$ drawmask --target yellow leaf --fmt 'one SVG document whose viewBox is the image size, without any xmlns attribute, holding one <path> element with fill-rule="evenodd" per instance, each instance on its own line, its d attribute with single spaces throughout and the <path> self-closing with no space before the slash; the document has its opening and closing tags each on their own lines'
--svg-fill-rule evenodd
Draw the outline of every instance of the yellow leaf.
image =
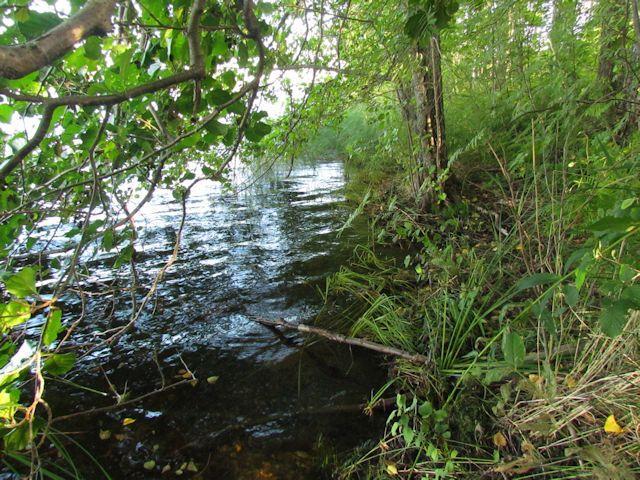
<svg viewBox="0 0 640 480">
<path fill-rule="evenodd" d="M 109 430 L 100 430 L 99 433 L 99 438 L 102 440 L 108 440 L 111 436 L 111 431 Z"/>
<path fill-rule="evenodd" d="M 577 381 L 570 375 L 567 375 L 565 378 L 565 383 L 569 389 L 570 388 L 573 389 L 577 385 Z"/>
<path fill-rule="evenodd" d="M 122 422 L 123 426 L 127 426 L 134 423 L 136 420 L 132 418 L 126 417 L 128 418 L 124 418 Z"/>
<path fill-rule="evenodd" d="M 494 445 L 500 448 L 506 447 L 507 445 L 507 441 L 505 437 L 501 432 L 497 432 L 497 433 L 493 435 L 493 441 Z"/>
<path fill-rule="evenodd" d="M 544 378 L 538 375 L 534 374 L 530 374 L 528 377 L 531 382 L 536 385 L 541 386 L 544 382 Z"/>
<path fill-rule="evenodd" d="M 388 463 L 386 467 L 387 473 L 392 476 L 398 475 L 398 470 L 395 464 L 393 463 Z"/>
<path fill-rule="evenodd" d="M 604 431 L 608 433 L 615 434 L 619 434 L 623 432 L 623 430 L 617 422 L 614 415 L 611 415 L 607 417 L 607 418 L 604 425 Z"/>
</svg>

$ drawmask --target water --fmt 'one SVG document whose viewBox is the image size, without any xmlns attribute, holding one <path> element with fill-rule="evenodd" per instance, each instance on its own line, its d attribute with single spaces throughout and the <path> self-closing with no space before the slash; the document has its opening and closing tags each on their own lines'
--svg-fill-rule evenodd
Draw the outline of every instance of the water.
<svg viewBox="0 0 640 480">
<path fill-rule="evenodd" d="M 202 184 L 190 196 L 180 258 L 167 274 L 148 310 L 116 345 L 96 350 L 82 359 L 70 380 L 105 393 L 110 391 L 106 378 L 120 394 L 126 391 L 130 399 L 160 387 L 163 375 L 167 384 L 181 380 L 186 365 L 199 380 L 195 386 L 184 385 L 153 396 L 136 405 L 56 424 L 87 449 L 113 478 L 171 478 L 183 466 L 183 478 L 256 479 L 315 479 L 328 474 L 319 465 L 325 453 L 345 453 L 379 431 L 381 418 L 368 419 L 356 409 L 344 408 L 362 403 L 385 381 L 379 358 L 371 353 L 325 342 L 312 342 L 288 331 L 281 336 L 252 320 L 257 316 L 297 321 L 312 319 L 321 307 L 318 291 L 327 276 L 347 260 L 356 242 L 363 240 L 365 227 L 348 229 L 338 238 L 336 232 L 350 214 L 343 197 L 344 175 L 341 163 L 325 163 L 314 167 L 298 166 L 288 178 L 266 180 L 241 194 L 227 194 L 213 184 Z M 141 285 L 148 286 L 171 252 L 182 211 L 169 192 L 160 192 L 136 220 L 141 232 L 136 256 Z M 89 298 L 88 315 L 74 338 L 79 344 L 96 342 L 95 332 L 128 323 L 132 301 L 126 292 Z M 105 396 L 49 382 L 47 397 L 57 415 L 113 403 L 113 395 Z M 107 258 L 94 260 L 86 284 L 94 291 L 127 284 L 129 272 L 125 267 L 114 274 Z M 97 467 L 75 447 L 70 447 L 85 478 L 97 478 Z M 65 310 L 80 311 L 76 299 L 66 300 Z M 157 465 L 149 472 L 142 465 L 152 459 Z M 168 465 L 171 472 L 163 475 L 160 470 Z M 136 421 L 124 427 L 125 417 Z"/>
</svg>

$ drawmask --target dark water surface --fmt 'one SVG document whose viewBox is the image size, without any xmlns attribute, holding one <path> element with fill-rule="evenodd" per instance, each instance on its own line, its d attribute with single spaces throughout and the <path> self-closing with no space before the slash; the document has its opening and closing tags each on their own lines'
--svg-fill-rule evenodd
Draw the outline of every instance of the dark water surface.
<svg viewBox="0 0 640 480">
<path fill-rule="evenodd" d="M 285 338 L 254 322 L 251 317 L 285 318 L 291 321 L 312 320 L 321 306 L 317 287 L 349 257 L 355 243 L 365 236 L 364 227 L 346 230 L 339 239 L 336 232 L 350 214 L 343 197 L 344 175 L 341 163 L 327 163 L 312 167 L 299 166 L 287 179 L 267 180 L 240 194 L 223 193 L 215 184 L 201 185 L 191 196 L 179 260 L 169 271 L 146 315 L 115 346 L 105 347 L 84 358 L 70 378 L 74 382 L 104 392 L 110 391 L 105 375 L 119 392 L 127 391 L 131 399 L 161 386 L 160 364 L 167 383 L 178 382 L 186 364 L 199 380 L 195 386 L 185 385 L 152 397 L 131 407 L 72 420 L 56 425 L 89 451 L 113 478 L 324 479 L 320 463 L 326 452 L 344 453 L 377 433 L 381 419 L 369 419 L 357 411 L 344 411 L 343 406 L 361 403 L 384 382 L 385 372 L 378 356 L 326 342 L 311 343 L 288 331 Z M 161 192 L 136 221 L 142 229 L 136 255 L 140 284 L 147 287 L 172 251 L 181 211 L 169 192 Z M 91 298 L 85 328 L 74 337 L 80 343 L 97 341 L 93 333 L 126 324 L 132 309 L 128 292 L 105 298 Z M 113 398 L 49 382 L 48 398 L 57 414 L 78 411 L 96 406 L 113 404 Z M 87 285 L 127 285 L 129 274 L 126 267 L 115 273 L 101 260 L 93 260 Z M 71 446 L 83 478 L 99 478 L 95 464 Z M 142 465 L 151 459 L 157 463 L 149 472 Z M 67 309 L 80 308 L 68 299 Z M 125 417 L 136 421 L 123 426 Z M 160 473 L 168 465 L 171 471 Z"/>
</svg>

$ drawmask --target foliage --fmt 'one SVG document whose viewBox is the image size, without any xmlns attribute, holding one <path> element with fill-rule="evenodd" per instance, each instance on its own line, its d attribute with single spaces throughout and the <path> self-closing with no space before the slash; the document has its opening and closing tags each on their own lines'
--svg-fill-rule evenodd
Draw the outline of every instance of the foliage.
<svg viewBox="0 0 640 480">
<path fill-rule="evenodd" d="M 554 478 L 624 478 L 637 473 L 637 312 L 640 308 L 638 238 L 640 226 L 638 54 L 640 37 L 637 2 L 503 1 L 457 3 L 453 0 L 265 2 L 172 1 L 144 0 L 116 6 L 116 2 L 70 2 L 68 6 L 22 1 L 2 5 L 0 68 L 8 73 L 32 57 L 4 58 L 27 42 L 44 50 L 49 35 L 76 21 L 90 22 L 63 50 L 23 75 L 0 77 L 0 129 L 4 147 L 0 169 L 0 252 L 4 293 L 0 307 L 0 412 L 4 450 L 16 460 L 30 448 L 33 459 L 52 428 L 43 384 L 74 369 L 77 351 L 67 341 L 79 319 L 63 311 L 64 299 L 82 290 L 82 272 L 97 255 L 110 255 L 115 269 L 129 270 L 133 304 L 129 322 L 103 343 L 113 343 L 136 323 L 179 254 L 189 192 L 204 178 L 228 184 L 229 165 L 239 157 L 265 171 L 277 163 L 343 158 L 348 167 L 351 196 L 361 201 L 353 215 L 367 213 L 372 220 L 371 245 L 357 248 L 352 261 L 326 282 L 325 302 L 346 305 L 339 327 L 355 335 L 429 356 L 429 365 L 392 364 L 392 379 L 375 397 L 392 389 L 395 406 L 381 441 L 342 471 L 343 476 L 424 478 L 472 475 Z M 158 188 L 169 188 L 184 211 L 174 250 L 149 287 L 136 284 L 136 215 Z M 282 114 L 270 120 L 260 104 L 277 103 Z M 112 6 L 106 17 L 80 15 L 97 7 Z M 65 254 L 43 261 L 48 249 Z M 581 394 L 596 400 L 586 409 Z"/>
</svg>

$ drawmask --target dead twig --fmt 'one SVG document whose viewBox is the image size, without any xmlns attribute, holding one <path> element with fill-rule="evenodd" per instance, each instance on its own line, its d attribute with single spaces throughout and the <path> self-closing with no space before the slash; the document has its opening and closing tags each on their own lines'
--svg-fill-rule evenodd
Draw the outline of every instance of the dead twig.
<svg viewBox="0 0 640 480">
<path fill-rule="evenodd" d="M 283 319 L 272 320 L 261 318 L 255 318 L 255 321 L 266 326 L 277 327 L 292 330 L 297 330 L 304 333 L 309 333 L 320 336 L 335 342 L 361 347 L 384 354 L 400 357 L 417 364 L 425 364 L 429 363 L 429 358 L 423 354 L 412 353 L 359 338 L 349 337 L 320 328 L 302 324 L 293 324 L 288 322 Z"/>
</svg>

